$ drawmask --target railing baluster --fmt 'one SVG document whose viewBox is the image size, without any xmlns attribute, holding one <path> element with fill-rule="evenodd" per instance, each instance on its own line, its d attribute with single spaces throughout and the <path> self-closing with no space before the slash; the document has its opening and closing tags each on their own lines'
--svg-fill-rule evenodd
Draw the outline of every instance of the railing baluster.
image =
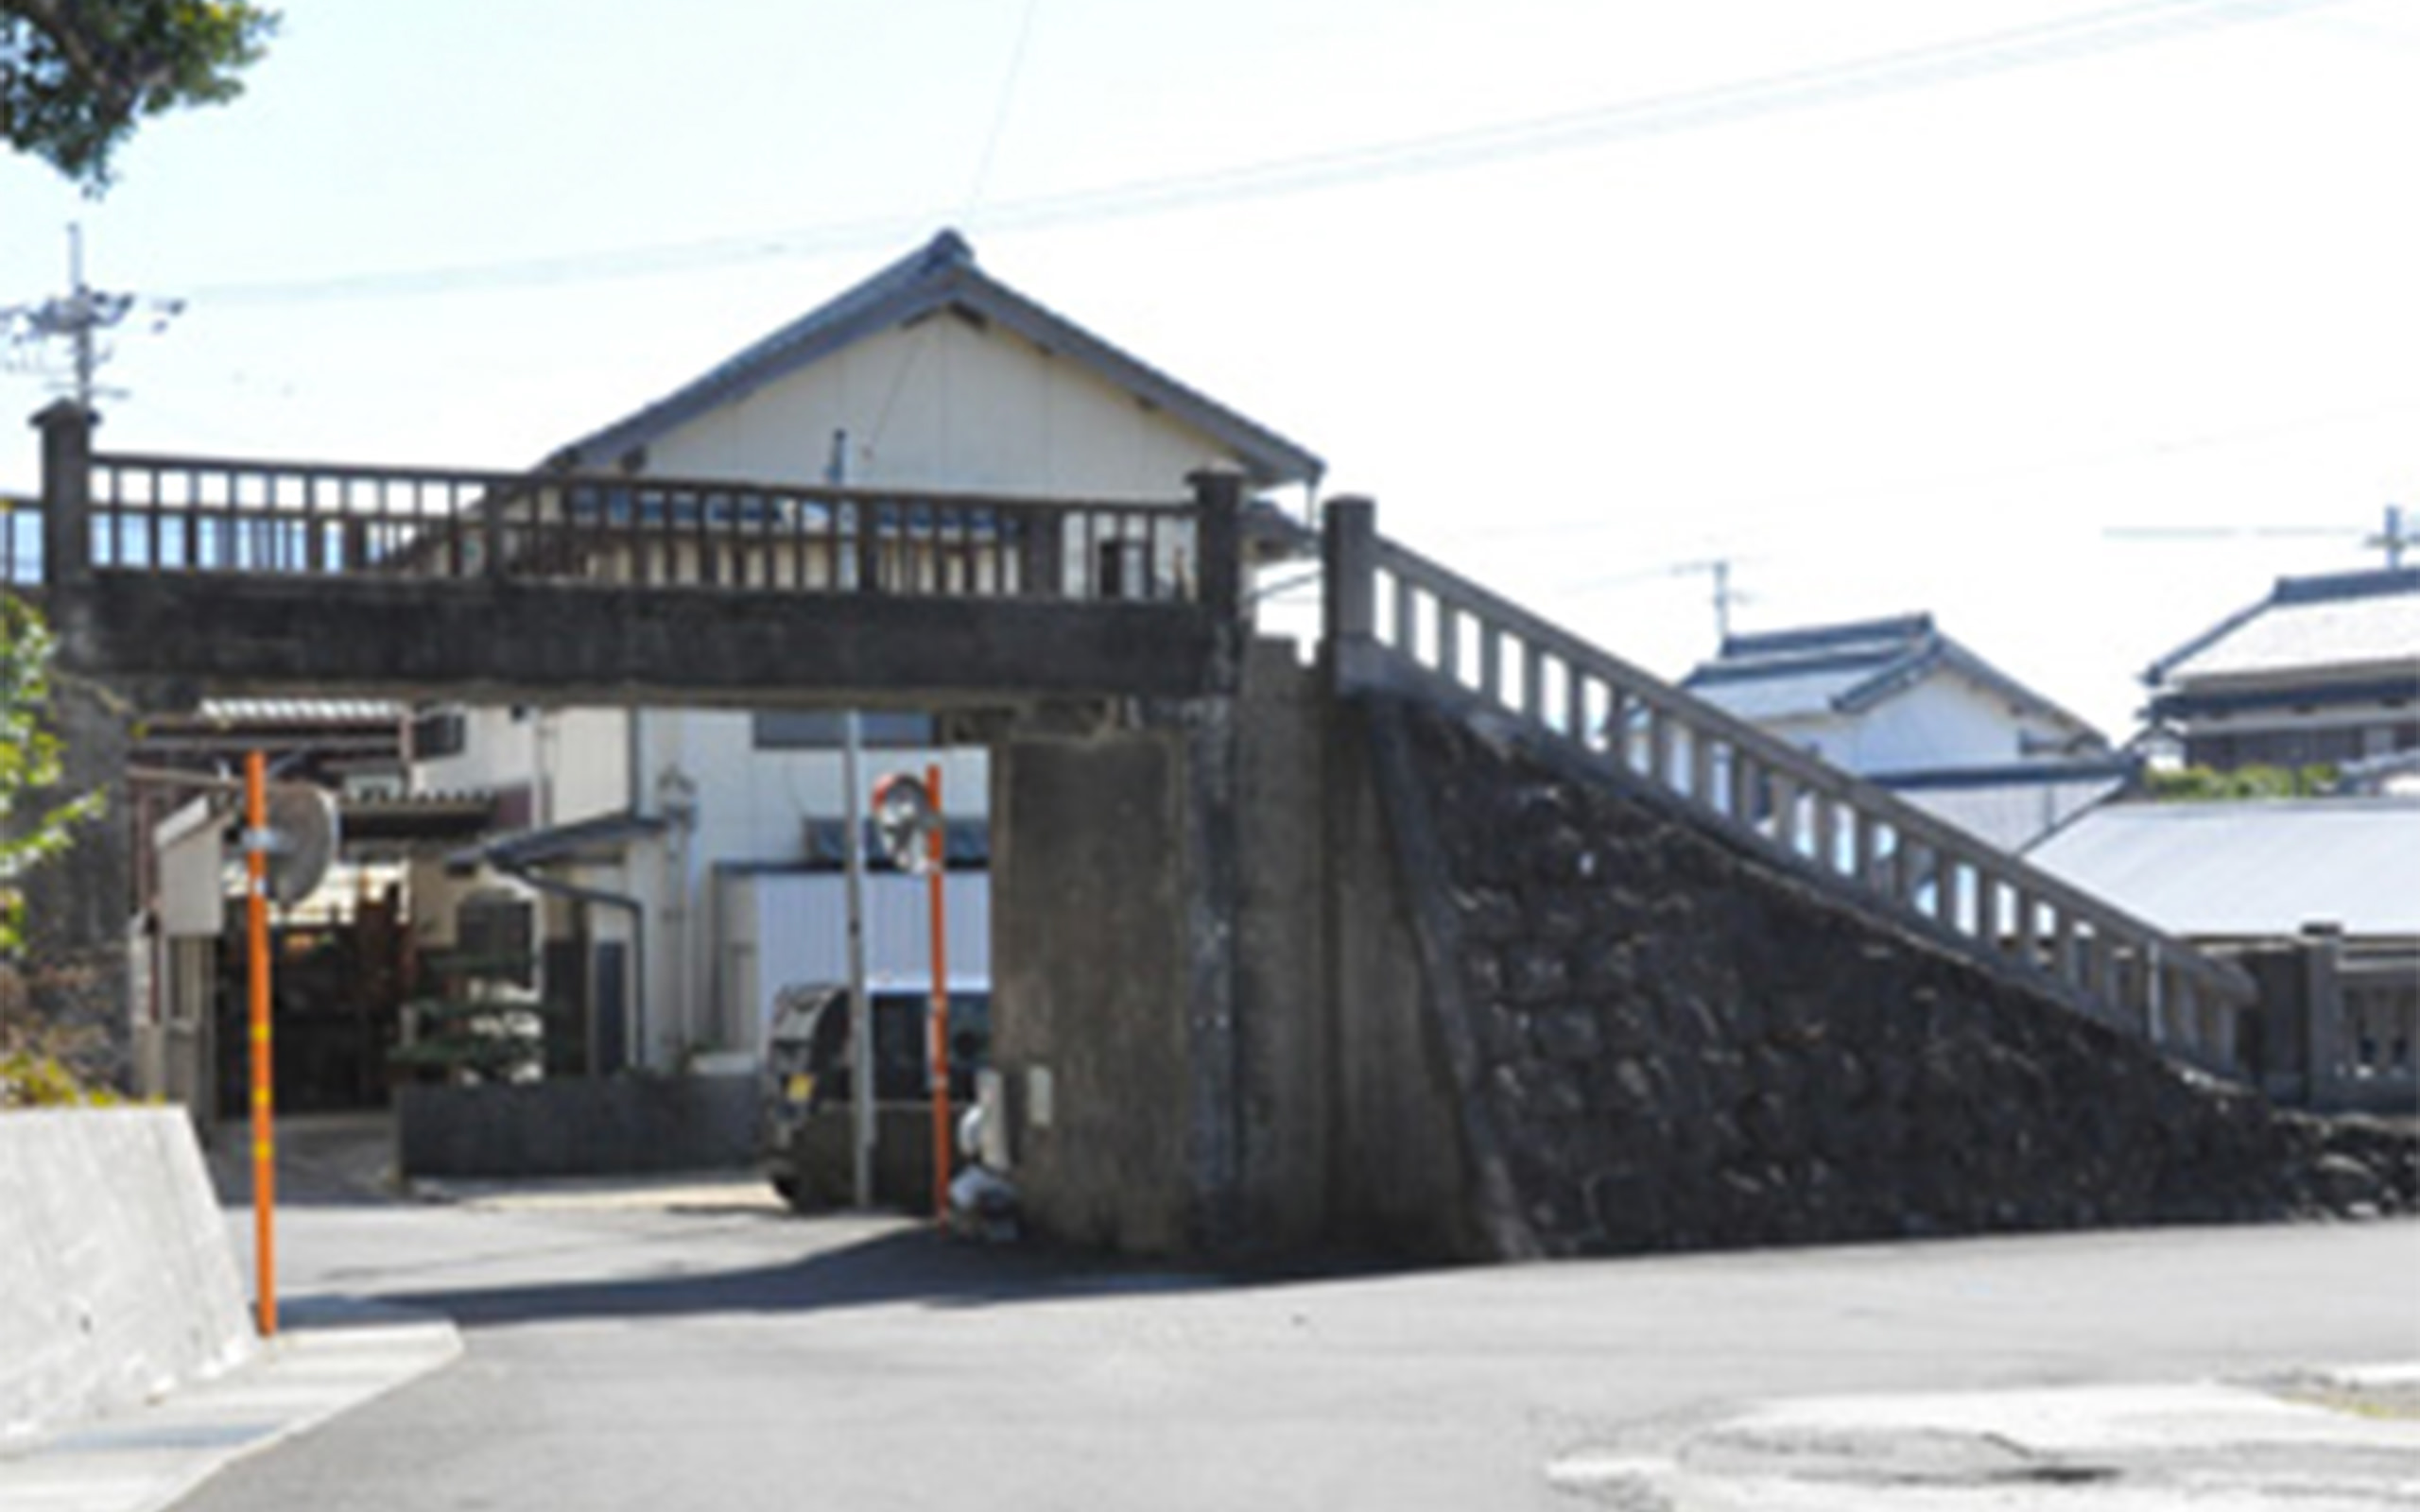
<svg viewBox="0 0 2420 1512">
<path fill-rule="evenodd" d="M 1799 786 L 1788 773 L 1776 769 L 1766 774 L 1765 782 L 1770 795 L 1772 816 L 1772 838 L 1786 850 L 1793 854 L 1800 853 L 1798 813 Z"/>
</svg>

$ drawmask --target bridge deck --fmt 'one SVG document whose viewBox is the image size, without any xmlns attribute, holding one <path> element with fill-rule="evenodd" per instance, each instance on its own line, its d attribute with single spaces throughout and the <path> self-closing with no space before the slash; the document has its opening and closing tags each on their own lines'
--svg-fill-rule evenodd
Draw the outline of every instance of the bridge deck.
<svg viewBox="0 0 2420 1512">
<path fill-rule="evenodd" d="M 45 414 L 45 487 L 37 553 L 21 520 L 3 532 L 11 578 L 38 577 L 68 667 L 86 674 L 182 684 L 196 692 L 490 696 L 555 702 L 616 699 L 742 704 L 824 702 L 936 708 L 1076 696 L 1189 697 L 1233 688 L 1239 608 L 1239 480 L 1205 472 L 1185 503 L 1072 502 L 565 473 L 506 473 L 91 453 L 83 416 L 57 408 Z"/>
</svg>

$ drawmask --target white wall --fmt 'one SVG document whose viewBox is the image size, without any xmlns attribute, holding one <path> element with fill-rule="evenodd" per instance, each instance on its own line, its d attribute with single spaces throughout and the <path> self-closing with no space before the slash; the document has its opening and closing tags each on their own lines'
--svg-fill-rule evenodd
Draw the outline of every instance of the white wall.
<svg viewBox="0 0 2420 1512">
<path fill-rule="evenodd" d="M 876 335 L 687 423 L 650 444 L 647 471 L 662 476 L 801 482 L 824 481 L 835 432 L 848 434 L 846 478 L 849 483 L 1039 496 L 1178 500 L 1187 498 L 1186 473 L 1225 458 L 1216 443 L 1098 379 L 1077 363 L 1042 352 L 1021 336 L 945 314 Z"/>
<path fill-rule="evenodd" d="M 534 716 L 527 711 L 517 715 L 510 710 L 500 706 L 466 708 L 463 749 L 458 754 L 413 763 L 414 790 L 423 793 L 477 792 L 527 783 L 534 779 L 536 748 Z"/>
<path fill-rule="evenodd" d="M 776 996 L 785 986 L 847 982 L 845 875 L 821 872 L 740 874 L 724 878 L 723 1016 L 735 1048 L 761 1057 Z M 885 871 L 865 878 L 865 941 L 868 979 L 873 991 L 930 988 L 929 879 Z M 989 986 L 991 966 L 990 896 L 986 875 L 953 871 L 945 881 L 947 971 L 952 987 L 961 991 Z"/>
<path fill-rule="evenodd" d="M 2006 701 L 1954 672 L 1939 672 L 1903 693 L 1882 701 L 1856 722 L 1848 740 L 1848 755 L 1838 763 L 1860 773 L 1881 773 L 2013 763 L 2026 758 L 2025 735 L 2047 736 L 2052 732 L 2047 721 L 2026 721 Z"/>
<path fill-rule="evenodd" d="M 226 858 L 220 821 L 208 798 L 194 799 L 154 828 L 152 839 L 157 853 L 159 926 L 163 936 L 216 939 L 226 927 Z"/>
<path fill-rule="evenodd" d="M 560 825 L 628 811 L 630 804 L 628 741 L 631 714 L 623 709 L 579 709 L 544 711 L 533 734 L 533 755 L 538 766 L 540 798 L 536 811 L 540 825 Z"/>
</svg>

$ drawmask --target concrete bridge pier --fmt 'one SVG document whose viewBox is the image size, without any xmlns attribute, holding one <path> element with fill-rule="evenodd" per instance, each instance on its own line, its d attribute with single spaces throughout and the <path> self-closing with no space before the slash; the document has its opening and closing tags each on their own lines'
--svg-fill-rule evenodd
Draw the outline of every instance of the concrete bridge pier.
<svg viewBox="0 0 2420 1512">
<path fill-rule="evenodd" d="M 1286 644 L 1260 643 L 1247 652 L 1239 695 L 1135 707 L 1082 729 L 1023 723 L 993 747 L 995 1063 L 1008 1099 L 1016 1179 L 1036 1227 L 1064 1239 L 1145 1253 L 1218 1253 L 1276 1242 L 1315 1225 L 1325 1175 L 1317 1092 L 1328 1054 L 1314 996 L 1320 976 L 1319 747 L 1307 680 Z"/>
</svg>

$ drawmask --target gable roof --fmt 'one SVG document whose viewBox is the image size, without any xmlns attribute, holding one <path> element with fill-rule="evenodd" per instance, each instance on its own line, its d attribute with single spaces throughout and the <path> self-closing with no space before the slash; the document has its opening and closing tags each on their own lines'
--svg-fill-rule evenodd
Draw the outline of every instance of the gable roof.
<svg viewBox="0 0 2420 1512">
<path fill-rule="evenodd" d="M 2156 662 L 2143 675 L 2152 686 L 2218 678 L 2248 677 L 2394 664 L 2420 665 L 2420 567 L 2278 578 L 2267 598 L 2225 619 Z"/>
<path fill-rule="evenodd" d="M 2199 936 L 2276 936 L 2296 934 L 2308 922 L 2335 922 L 2356 935 L 2420 935 L 2420 888 L 2412 885 L 2414 857 L 2420 854 L 2420 800 L 2390 798 L 2334 798 L 2311 800 L 2187 803 L 2120 803 L 2091 810 L 2029 850 L 2028 859 L 2052 874 L 2178 934 Z"/>
<path fill-rule="evenodd" d="M 1771 632 L 1724 636 L 1717 657 L 1690 671 L 1681 686 L 1750 721 L 1833 714 L 1858 714 L 1920 683 L 1937 669 L 1954 671 L 2025 710 L 2098 739 L 2090 725 L 2007 675 L 1939 630 L 1930 613 L 1916 614 Z"/>
<path fill-rule="evenodd" d="M 727 359 L 685 386 L 563 449 L 554 460 L 572 467 L 606 467 L 708 410 L 736 401 L 861 339 L 942 310 L 953 310 L 1014 332 L 1047 352 L 1077 362 L 1104 381 L 1211 438 L 1237 456 L 1254 486 L 1317 482 L 1325 468 L 1319 456 L 1198 392 L 992 278 L 977 266 L 972 247 L 955 232 L 944 230 L 925 247 Z"/>
</svg>

